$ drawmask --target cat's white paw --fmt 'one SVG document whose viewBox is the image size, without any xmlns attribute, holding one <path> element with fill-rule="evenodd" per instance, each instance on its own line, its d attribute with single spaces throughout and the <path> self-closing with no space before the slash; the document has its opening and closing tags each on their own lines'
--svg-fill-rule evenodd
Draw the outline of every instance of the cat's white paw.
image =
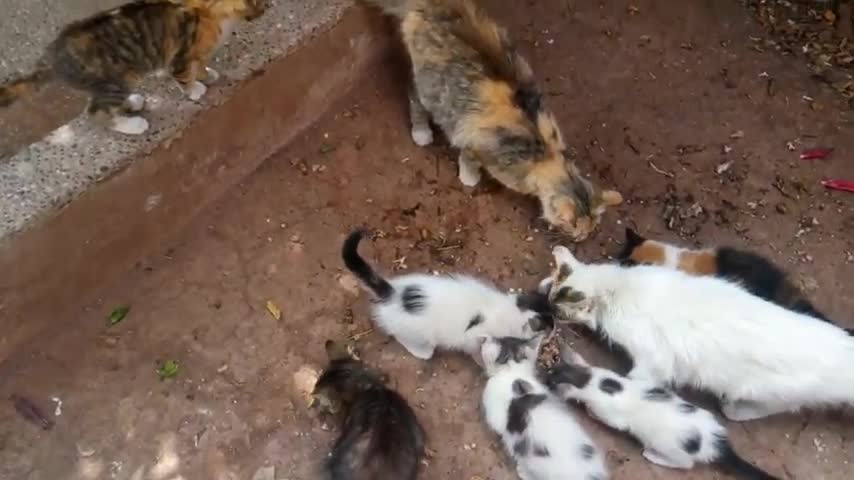
<svg viewBox="0 0 854 480">
<path fill-rule="evenodd" d="M 195 101 L 200 100 L 207 90 L 207 87 L 201 82 L 195 81 L 190 87 L 186 89 L 186 93 L 189 99 Z"/>
<path fill-rule="evenodd" d="M 218 81 L 221 77 L 219 73 L 214 69 L 209 67 L 205 67 L 205 70 L 207 77 L 204 81 L 208 84 L 212 84 Z"/>
<path fill-rule="evenodd" d="M 417 145 L 423 147 L 432 144 L 434 140 L 434 135 L 432 130 L 429 125 L 420 125 L 416 126 L 413 126 L 411 130 L 411 135 L 413 142 Z"/>
<path fill-rule="evenodd" d="M 555 260 L 559 265 L 563 263 L 567 263 L 571 260 L 574 260 L 574 257 L 567 247 L 561 245 L 557 245 L 552 250 L 552 254 Z"/>
<path fill-rule="evenodd" d="M 144 109 L 146 99 L 144 95 L 136 93 L 129 95 L 126 99 L 126 105 L 129 110 L 133 112 L 138 112 Z"/>
<path fill-rule="evenodd" d="M 554 281 L 552 277 L 545 277 L 539 284 L 537 289 L 538 293 L 544 294 L 548 294 L 550 293 L 553 281 Z"/>
<path fill-rule="evenodd" d="M 149 127 L 149 123 L 145 118 L 138 116 L 129 117 L 125 116 L 118 116 L 113 118 L 113 122 L 112 129 L 117 132 L 129 135 L 139 135 L 147 131 Z"/>
<path fill-rule="evenodd" d="M 482 176 L 479 170 L 471 169 L 460 169 L 459 175 L 459 179 L 464 186 L 471 187 L 475 187 L 480 181 Z"/>
</svg>

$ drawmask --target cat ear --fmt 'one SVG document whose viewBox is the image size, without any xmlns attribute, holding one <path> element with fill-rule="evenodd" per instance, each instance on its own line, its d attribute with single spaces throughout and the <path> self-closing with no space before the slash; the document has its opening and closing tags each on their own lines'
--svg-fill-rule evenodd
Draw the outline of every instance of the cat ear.
<svg viewBox="0 0 854 480">
<path fill-rule="evenodd" d="M 559 269 L 562 269 L 565 264 L 569 269 L 567 276 L 571 274 L 573 269 L 581 265 L 581 264 L 573 255 L 568 248 L 559 245 L 553 248 L 552 252 L 555 263 Z"/>
<path fill-rule="evenodd" d="M 533 385 L 527 381 L 522 379 L 518 379 L 513 382 L 512 387 L 513 395 L 518 396 L 527 395 L 533 391 Z"/>
<path fill-rule="evenodd" d="M 324 344 L 328 359 L 331 361 L 351 358 L 349 353 L 345 347 L 332 340 L 327 340 Z"/>
</svg>

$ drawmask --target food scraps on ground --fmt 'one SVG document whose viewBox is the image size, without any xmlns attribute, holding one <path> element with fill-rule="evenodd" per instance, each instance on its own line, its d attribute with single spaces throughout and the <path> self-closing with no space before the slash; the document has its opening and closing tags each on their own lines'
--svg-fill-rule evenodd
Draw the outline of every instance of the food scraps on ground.
<svg viewBox="0 0 854 480">
<path fill-rule="evenodd" d="M 157 372 L 161 379 L 171 378 L 177 375 L 180 369 L 179 361 L 171 359 L 163 362 L 159 368 L 158 368 Z"/>
<path fill-rule="evenodd" d="M 831 148 L 816 148 L 803 151 L 800 155 L 800 159 L 805 160 L 818 160 L 826 158 L 834 150 Z"/>
<path fill-rule="evenodd" d="M 131 307 L 128 305 L 124 305 L 116 308 L 111 312 L 108 318 L 107 323 L 108 326 L 113 326 L 123 321 L 128 314 Z"/>
<path fill-rule="evenodd" d="M 829 189 L 850 192 L 854 193 L 854 180 L 846 180 L 832 179 L 822 181 L 822 185 Z"/>
</svg>

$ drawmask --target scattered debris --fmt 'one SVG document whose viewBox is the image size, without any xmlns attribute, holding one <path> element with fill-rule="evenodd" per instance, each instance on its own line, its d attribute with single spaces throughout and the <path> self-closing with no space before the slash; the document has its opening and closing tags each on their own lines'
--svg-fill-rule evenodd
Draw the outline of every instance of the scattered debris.
<svg viewBox="0 0 854 480">
<path fill-rule="evenodd" d="M 26 420 L 36 425 L 44 430 L 49 430 L 54 426 L 54 422 L 46 416 L 40 408 L 32 401 L 22 396 L 13 393 L 10 398 L 16 411 Z"/>
<path fill-rule="evenodd" d="M 367 330 L 359 333 L 354 334 L 349 337 L 349 340 L 356 341 L 357 341 L 366 336 L 369 335 L 374 332 L 374 328 L 371 328 Z"/>
<path fill-rule="evenodd" d="M 804 150 L 800 155 L 800 160 L 820 160 L 826 158 L 832 151 L 833 153 L 833 148 L 813 148 L 815 149 Z"/>
<path fill-rule="evenodd" d="M 657 173 L 669 178 L 675 178 L 675 174 L 672 173 L 661 169 L 655 165 L 651 159 L 647 161 L 651 169 Z"/>
<path fill-rule="evenodd" d="M 282 317 L 282 313 L 279 307 L 272 301 L 268 300 L 266 303 L 266 309 L 275 320 L 279 321 Z"/>
<path fill-rule="evenodd" d="M 720 164 L 716 166 L 715 170 L 718 175 L 720 175 L 728 171 L 732 165 L 733 161 L 728 161 Z"/>
<path fill-rule="evenodd" d="M 63 401 L 58 397 L 55 396 L 50 399 L 56 404 L 54 412 L 54 416 L 58 416 L 57 417 L 62 415 L 62 409 Z"/>
<path fill-rule="evenodd" d="M 744 133 L 742 130 L 738 130 L 730 135 L 730 138 L 733 139 L 739 139 L 744 138 L 745 134 Z"/>
<path fill-rule="evenodd" d="M 171 359 L 166 361 L 161 364 L 161 366 L 157 369 L 157 373 L 161 379 L 171 378 L 177 375 L 180 369 L 180 366 L 178 361 Z"/>
<path fill-rule="evenodd" d="M 275 466 L 265 466 L 267 467 L 262 467 L 257 470 L 253 475 L 252 480 L 275 480 Z"/>
<path fill-rule="evenodd" d="M 822 181 L 822 185 L 829 189 L 850 192 L 854 193 L 854 180 L 845 180 L 834 179 Z"/>
<path fill-rule="evenodd" d="M 80 457 L 86 458 L 90 457 L 94 455 L 96 451 L 94 448 L 90 447 L 78 442 L 76 444 L 76 448 Z"/>
<path fill-rule="evenodd" d="M 107 326 L 113 326 L 121 322 L 125 319 L 129 312 L 131 307 L 128 305 L 115 308 L 110 314 L 107 321 Z"/>
</svg>

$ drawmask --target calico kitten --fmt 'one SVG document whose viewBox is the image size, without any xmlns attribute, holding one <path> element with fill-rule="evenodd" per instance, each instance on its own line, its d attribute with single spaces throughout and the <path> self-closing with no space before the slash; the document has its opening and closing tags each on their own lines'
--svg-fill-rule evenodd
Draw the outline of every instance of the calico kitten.
<svg viewBox="0 0 854 480">
<path fill-rule="evenodd" d="M 0 87 L 0 106 L 8 106 L 20 97 L 27 96 L 52 79 L 60 80 L 91 95 L 88 113 L 101 123 L 118 132 L 131 135 L 142 134 L 148 129 L 148 121 L 138 114 L 144 107 L 144 96 L 133 92 L 147 74 L 163 69 L 168 70 L 192 100 L 198 100 L 206 92 L 206 85 L 217 80 L 219 75 L 207 65 L 214 52 L 225 42 L 239 20 L 254 20 L 265 11 L 264 0 L 139 0 L 67 25 L 48 47 L 34 73 Z"/>
<path fill-rule="evenodd" d="M 606 369 L 589 366 L 580 355 L 561 345 L 561 361 L 543 374 L 544 382 L 551 391 L 564 400 L 572 400 L 584 404 L 591 415 L 610 427 L 629 434 L 644 446 L 643 456 L 649 461 L 664 467 L 690 469 L 697 463 L 712 463 L 737 478 L 748 480 L 778 480 L 738 456 L 729 442 L 726 428 L 711 413 L 684 400 L 671 390 L 645 380 L 626 378 Z"/>
<path fill-rule="evenodd" d="M 693 250 L 659 241 L 647 239 L 628 227 L 624 249 L 618 257 L 625 266 L 642 265 L 660 265 L 678 269 L 694 275 L 714 275 L 734 281 L 740 284 L 753 294 L 791 310 L 802 313 L 824 321 L 831 322 L 824 314 L 817 310 L 803 294 L 789 279 L 787 274 L 769 260 L 755 253 L 728 247 L 720 247 L 709 249 Z M 846 329 L 853 336 L 854 330 Z"/>
<path fill-rule="evenodd" d="M 482 403 L 485 419 L 490 428 L 500 436 L 507 451 L 514 458 L 519 477 L 523 480 L 607 480 L 609 476 L 605 467 L 604 456 L 589 436 L 576 421 L 566 405 L 549 393 L 548 389 L 536 377 L 535 364 L 541 337 L 530 340 L 485 337 L 481 339 L 483 362 L 489 378 L 483 393 Z"/>
<path fill-rule="evenodd" d="M 411 58 L 414 85 L 409 98 L 412 141 L 421 146 L 432 143 L 434 135 L 429 121 L 435 122 L 453 146 L 459 149 L 459 178 L 464 185 L 473 186 L 480 182 L 482 168 L 507 187 L 521 193 L 538 197 L 546 220 L 578 241 L 584 240 L 597 226 L 606 208 L 622 203 L 622 196 L 614 190 L 602 191 L 582 176 L 577 167 L 566 159 L 564 141 L 552 114 L 544 109 L 530 67 L 510 40 L 506 30 L 489 18 L 476 0 L 363 0 L 379 7 L 400 21 L 403 40 Z"/>
<path fill-rule="evenodd" d="M 479 335 L 529 337 L 539 332 L 550 330 L 553 326 L 553 310 L 546 296 L 535 292 L 521 295 L 503 293 L 492 286 L 472 277 L 457 275 L 406 274 L 387 280 L 379 276 L 358 253 L 358 245 L 367 231 L 357 230 L 349 235 L 344 244 L 342 254 L 345 264 L 377 297 L 373 313 L 375 322 L 388 334 L 393 336 L 414 356 L 421 359 L 430 359 L 437 347 L 465 352 L 477 358 L 480 351 Z"/>
<path fill-rule="evenodd" d="M 673 269 L 657 266 L 624 267 L 616 264 L 582 264 L 566 248 L 558 246 L 553 251 L 557 270 L 550 282 L 550 296 L 564 316 L 601 332 L 631 355 L 634 363 L 629 377 L 710 391 L 722 399 L 722 411 L 731 420 L 744 421 L 807 407 L 827 407 L 854 403 L 854 339 L 839 327 L 784 308 L 755 296 L 735 283 L 712 276 L 695 276 Z"/>
<path fill-rule="evenodd" d="M 385 376 L 351 357 L 346 350 L 334 342 L 327 341 L 325 346 L 330 363 L 318 379 L 313 394 L 319 405 L 339 416 L 341 432 L 325 465 L 326 480 L 416 479 L 418 464 L 424 452 L 425 434 L 413 410 L 401 395 L 385 386 Z"/>
</svg>

